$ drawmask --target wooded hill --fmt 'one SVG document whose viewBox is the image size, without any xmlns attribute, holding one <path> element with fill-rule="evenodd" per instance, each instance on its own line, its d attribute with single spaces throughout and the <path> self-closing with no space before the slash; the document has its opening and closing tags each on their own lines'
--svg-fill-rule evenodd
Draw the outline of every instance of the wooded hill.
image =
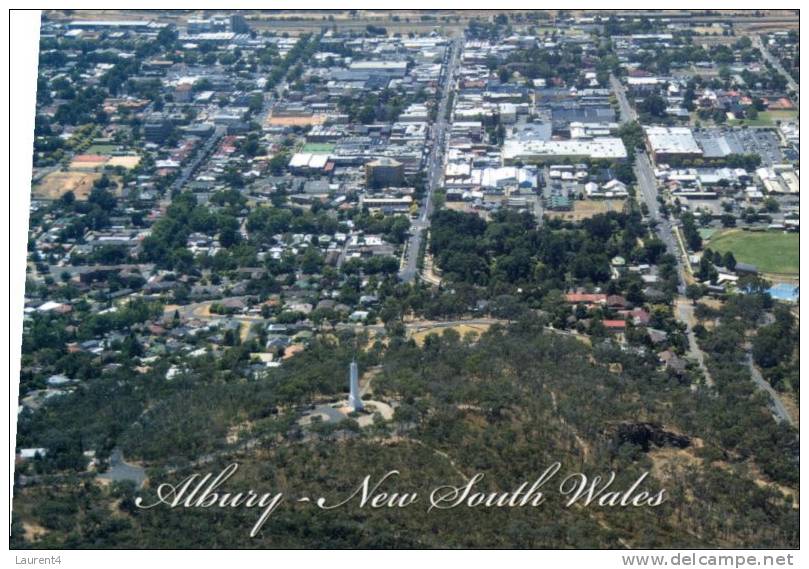
<svg viewBox="0 0 809 569">
<path fill-rule="evenodd" d="M 791 496 L 797 496 L 797 431 L 776 425 L 764 402 L 722 382 L 723 394 L 707 389 L 696 391 L 659 371 L 656 357 L 632 355 L 606 344 L 591 348 L 574 339 L 544 331 L 542 320 L 528 317 L 506 328 L 495 327 L 475 341 L 448 330 L 441 336 L 428 336 L 423 347 L 394 337 L 386 348 L 378 342 L 362 355 L 361 369 L 377 363 L 382 367 L 374 382 L 374 398 L 401 401 L 391 422 L 360 429 L 354 421 L 308 430 L 294 425 L 294 403 L 317 393 L 342 391 L 343 369 L 355 339 L 319 343 L 267 384 L 218 382 L 219 410 L 210 421 L 220 429 L 252 417 L 258 444 L 248 451 L 214 454 L 211 464 L 167 472 L 163 448 L 181 448 L 189 459 L 212 451 L 196 431 L 216 435 L 203 422 L 213 381 L 186 384 L 186 392 L 152 405 L 180 409 L 172 417 L 188 427 L 149 429 L 133 426 L 123 436 L 129 452 L 151 460 L 151 481 L 180 480 L 191 472 L 214 472 L 234 460 L 242 467 L 227 487 L 338 499 L 347 496 L 369 474 L 375 477 L 395 468 L 403 473 L 390 489 L 419 492 L 424 502 L 405 509 L 360 510 L 355 503 L 328 512 L 290 500 L 275 512 L 255 539 L 247 536 L 259 513 L 241 509 L 174 510 L 134 508 L 134 490 L 121 484 L 106 488 L 66 473 L 56 482 L 15 489 L 12 546 L 30 546 L 23 529 L 44 528 L 36 547 L 173 547 L 308 547 L 496 547 L 634 547 L 638 548 L 735 547 L 790 548 L 799 545 L 799 512 Z M 427 513 L 426 494 L 438 484 L 458 484 L 478 472 L 486 474 L 481 489 L 507 491 L 534 479 L 556 460 L 565 474 L 580 471 L 593 475 L 617 472 L 616 487 L 627 488 L 644 470 L 652 473 L 643 485 L 654 492 L 664 487 L 668 499 L 658 508 L 563 507 L 558 491 L 548 493 L 548 502 L 539 508 L 458 508 Z M 256 409 L 270 406 L 280 411 L 260 417 Z M 241 383 L 245 397 L 233 395 Z M 739 424 L 745 432 L 735 436 Z"/>
</svg>

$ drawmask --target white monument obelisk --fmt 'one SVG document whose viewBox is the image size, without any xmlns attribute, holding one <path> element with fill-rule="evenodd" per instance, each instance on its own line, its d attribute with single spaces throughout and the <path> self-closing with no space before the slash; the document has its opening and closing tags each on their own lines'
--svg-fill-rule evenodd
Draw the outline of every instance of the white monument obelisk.
<svg viewBox="0 0 809 569">
<path fill-rule="evenodd" d="M 363 411 L 363 406 L 359 389 L 358 376 L 358 367 L 356 361 L 352 360 L 350 365 L 349 380 L 349 387 L 350 391 L 349 395 L 348 406 L 354 411 Z"/>
</svg>

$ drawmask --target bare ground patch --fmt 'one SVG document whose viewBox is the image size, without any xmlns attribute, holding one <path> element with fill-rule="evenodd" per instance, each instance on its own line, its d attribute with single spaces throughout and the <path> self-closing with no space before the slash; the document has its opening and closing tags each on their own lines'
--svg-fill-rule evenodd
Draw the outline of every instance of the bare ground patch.
<svg viewBox="0 0 809 569">
<path fill-rule="evenodd" d="M 559 218 L 574 221 L 579 221 L 590 218 L 598 214 L 602 214 L 612 211 L 620 212 L 624 210 L 625 200 L 621 199 L 608 199 L 606 200 L 574 200 L 572 203 L 574 208 L 570 211 L 546 211 L 545 215 L 550 218 Z"/>
<path fill-rule="evenodd" d="M 428 334 L 435 334 L 442 335 L 447 329 L 452 329 L 459 333 L 462 338 L 468 333 L 474 333 L 479 336 L 486 332 L 490 326 L 489 324 L 459 324 L 461 325 L 447 326 L 439 326 L 418 331 L 411 333 L 411 338 L 421 347 L 424 343 L 425 339 Z"/>
<path fill-rule="evenodd" d="M 83 172 L 71 171 L 65 172 L 57 171 L 49 174 L 43 178 L 41 182 L 32 187 L 32 197 L 39 199 L 54 200 L 58 199 L 63 195 L 71 191 L 77 199 L 82 200 L 87 199 L 95 181 L 101 178 L 101 174 L 94 172 Z"/>
</svg>

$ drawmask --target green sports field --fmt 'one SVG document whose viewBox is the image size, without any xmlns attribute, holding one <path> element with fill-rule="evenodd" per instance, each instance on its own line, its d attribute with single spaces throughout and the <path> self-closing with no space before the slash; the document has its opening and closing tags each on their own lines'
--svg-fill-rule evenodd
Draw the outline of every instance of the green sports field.
<svg viewBox="0 0 809 569">
<path fill-rule="evenodd" d="M 332 152 L 335 148 L 335 144 L 329 143 L 305 143 L 301 149 L 301 152 L 307 153 L 322 154 L 327 154 Z"/>
<path fill-rule="evenodd" d="M 771 232 L 749 232 L 738 230 L 730 230 L 715 234 L 703 247 L 722 252 L 731 251 L 738 262 L 754 264 L 761 273 L 799 274 L 799 234 L 795 233 Z"/>
<path fill-rule="evenodd" d="M 109 155 L 116 150 L 119 146 L 108 144 L 94 144 L 89 146 L 85 152 L 86 154 L 90 154 Z"/>
</svg>

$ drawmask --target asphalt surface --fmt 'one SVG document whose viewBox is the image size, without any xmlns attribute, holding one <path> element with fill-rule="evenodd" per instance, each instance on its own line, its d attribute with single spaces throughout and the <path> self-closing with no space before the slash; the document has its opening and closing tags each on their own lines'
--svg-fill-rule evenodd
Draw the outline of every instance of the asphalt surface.
<svg viewBox="0 0 809 569">
<path fill-rule="evenodd" d="M 98 475 L 98 478 L 110 480 L 114 482 L 127 481 L 133 482 L 137 488 L 142 487 L 146 479 L 146 473 L 144 468 L 137 465 L 130 464 L 126 462 L 120 449 L 114 449 L 110 456 L 108 470 Z"/>
<path fill-rule="evenodd" d="M 626 91 L 624 87 L 616 77 L 612 74 L 610 74 L 610 83 L 619 104 L 620 116 L 620 122 L 623 123 L 630 122 L 638 119 L 638 117 L 636 112 L 629 103 L 626 97 Z"/>
<path fill-rule="evenodd" d="M 685 282 L 685 272 L 679 249 L 672 230 L 672 226 L 669 220 L 659 215 L 659 208 L 657 184 L 652 164 L 646 152 L 636 152 L 635 165 L 634 169 L 641 196 L 648 209 L 648 219 L 656 223 L 657 234 L 666 246 L 667 252 L 675 256 L 677 260 L 677 268 L 681 288 Z"/>
<path fill-rule="evenodd" d="M 443 161 L 446 144 L 445 138 L 448 124 L 447 115 L 447 108 L 450 96 L 454 86 L 454 76 L 458 66 L 460 51 L 460 38 L 452 42 L 444 79 L 442 96 L 439 105 L 437 117 L 432 130 L 432 146 L 427 168 L 427 184 L 426 193 L 417 218 L 411 222 L 411 236 L 408 242 L 403 262 L 399 272 L 399 279 L 404 282 L 413 282 L 418 272 L 418 261 L 421 244 L 424 234 L 430 225 L 430 217 L 433 207 L 433 193 L 440 183 L 443 172 Z"/>
<path fill-rule="evenodd" d="M 216 147 L 217 144 L 225 134 L 226 130 L 225 126 L 216 126 L 214 132 L 203 144 L 202 148 L 199 149 L 190 163 L 182 168 L 179 175 L 171 185 L 171 191 L 182 190 L 183 186 L 188 182 L 197 169 Z"/>
<path fill-rule="evenodd" d="M 770 405 L 773 415 L 778 422 L 785 422 L 794 427 L 795 423 L 775 390 L 763 377 L 760 371 L 755 365 L 752 356 L 749 352 L 746 357 L 747 364 L 750 369 L 752 379 L 758 387 L 769 395 L 771 404 Z"/>
</svg>

